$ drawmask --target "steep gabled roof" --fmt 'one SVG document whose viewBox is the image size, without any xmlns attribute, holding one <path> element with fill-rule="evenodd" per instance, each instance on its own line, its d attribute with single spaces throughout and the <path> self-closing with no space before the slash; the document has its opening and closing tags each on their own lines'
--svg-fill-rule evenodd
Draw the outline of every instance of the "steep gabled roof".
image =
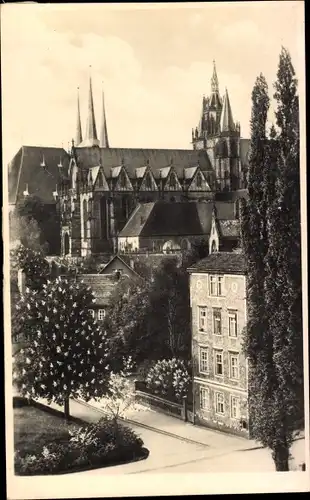
<svg viewBox="0 0 310 500">
<path fill-rule="evenodd" d="M 97 301 L 94 303 L 94 307 L 99 306 L 105 306 L 109 305 L 110 299 L 113 292 L 118 282 L 114 275 L 94 274 L 81 274 L 76 277 L 77 281 L 79 282 L 83 281 L 85 285 L 90 287 L 92 290 Z"/>
<path fill-rule="evenodd" d="M 28 190 L 30 195 L 39 196 L 44 203 L 54 203 L 53 193 L 59 178 L 59 170 L 63 169 L 67 172 L 70 158 L 67 152 L 62 148 L 31 146 L 22 146 L 9 165 L 8 179 L 9 197 L 9 203 L 15 204 L 18 198 L 22 197 L 22 194 L 25 189 L 26 184 L 28 184 Z M 44 159 L 45 167 L 41 166 Z M 59 167 L 60 162 L 62 163 L 62 167 Z"/>
</svg>

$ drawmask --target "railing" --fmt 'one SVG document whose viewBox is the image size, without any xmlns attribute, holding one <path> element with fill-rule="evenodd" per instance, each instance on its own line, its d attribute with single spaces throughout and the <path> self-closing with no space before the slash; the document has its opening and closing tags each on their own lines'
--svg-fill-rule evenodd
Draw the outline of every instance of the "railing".
<svg viewBox="0 0 310 500">
<path fill-rule="evenodd" d="M 187 421 L 193 422 L 192 404 L 189 407 L 187 397 L 182 397 L 182 403 L 170 400 L 154 394 L 147 388 L 145 382 L 139 381 L 135 381 L 135 386 L 136 400 L 146 406 L 182 420 Z"/>
</svg>

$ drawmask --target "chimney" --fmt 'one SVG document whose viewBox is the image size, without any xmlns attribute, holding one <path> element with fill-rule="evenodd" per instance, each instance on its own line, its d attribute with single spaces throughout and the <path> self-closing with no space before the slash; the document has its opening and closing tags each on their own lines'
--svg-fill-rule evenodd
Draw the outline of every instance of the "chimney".
<svg viewBox="0 0 310 500">
<path fill-rule="evenodd" d="M 18 272 L 18 288 L 21 295 L 22 295 L 25 293 L 26 283 L 26 275 L 23 269 L 19 269 Z"/>
</svg>

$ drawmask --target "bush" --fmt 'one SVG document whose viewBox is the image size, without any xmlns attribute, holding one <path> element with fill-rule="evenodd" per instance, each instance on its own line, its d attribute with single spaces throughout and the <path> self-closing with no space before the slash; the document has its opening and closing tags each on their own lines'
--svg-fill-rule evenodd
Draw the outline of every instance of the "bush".
<svg viewBox="0 0 310 500">
<path fill-rule="evenodd" d="M 179 402 L 182 400 L 182 397 L 187 396 L 189 385 L 191 380 L 187 366 L 183 360 L 172 358 L 173 359 L 159 361 L 150 369 L 146 378 L 146 384 L 148 389 L 155 394 L 165 396 L 169 399 L 175 400 Z"/>
<path fill-rule="evenodd" d="M 107 465 L 133 459 L 142 455 L 143 440 L 137 436 L 133 430 L 108 418 L 104 417 L 99 422 L 70 430 L 62 440 L 58 440 L 44 445 L 40 453 L 36 454 L 30 453 L 23 455 L 17 450 L 15 454 L 15 472 L 20 475 L 51 474 L 79 468 Z"/>
</svg>

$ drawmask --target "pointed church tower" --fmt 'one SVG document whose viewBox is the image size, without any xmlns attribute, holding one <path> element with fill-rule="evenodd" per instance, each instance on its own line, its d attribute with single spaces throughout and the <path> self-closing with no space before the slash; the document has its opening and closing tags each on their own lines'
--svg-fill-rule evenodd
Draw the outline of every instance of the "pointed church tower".
<svg viewBox="0 0 310 500">
<path fill-rule="evenodd" d="M 89 91 L 88 112 L 86 130 L 85 138 L 82 144 L 85 147 L 99 146 L 99 141 L 97 137 L 97 133 L 96 126 L 94 108 L 93 97 L 91 76 L 90 75 L 89 86 Z"/>
<path fill-rule="evenodd" d="M 104 92 L 102 89 L 102 120 L 100 138 L 100 147 L 103 148 L 109 148 L 109 143 L 108 139 L 107 126 L 105 109 L 104 96 Z"/>
<path fill-rule="evenodd" d="M 77 119 L 76 130 L 75 145 L 78 146 L 82 141 L 82 130 L 81 125 L 80 108 L 79 93 L 79 89 L 78 87 L 77 104 Z"/>
<path fill-rule="evenodd" d="M 230 132 L 234 132 L 235 130 L 235 125 L 233 119 L 231 107 L 228 92 L 226 87 L 225 92 L 225 94 L 223 100 L 223 104 L 220 123 L 220 127 L 221 133 Z"/>
<path fill-rule="evenodd" d="M 209 139 L 213 140 L 220 132 L 220 120 L 222 108 L 222 102 L 219 91 L 219 84 L 215 62 L 213 60 L 213 71 L 211 79 L 211 93 L 209 97 L 203 97 L 202 109 L 202 113 L 199 125 L 196 129 L 196 133 L 192 142 L 194 149 L 199 149 L 208 148 Z"/>
</svg>

